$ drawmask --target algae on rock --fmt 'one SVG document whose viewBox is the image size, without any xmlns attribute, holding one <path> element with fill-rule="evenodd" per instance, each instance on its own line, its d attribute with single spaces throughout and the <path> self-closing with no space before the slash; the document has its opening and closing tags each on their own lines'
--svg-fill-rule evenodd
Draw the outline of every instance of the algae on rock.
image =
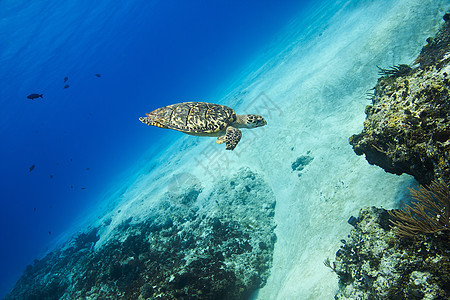
<svg viewBox="0 0 450 300">
<path fill-rule="evenodd" d="M 428 184 L 435 179 L 442 179 L 446 182 L 450 182 L 450 61 L 450 21 L 446 20 L 437 36 L 426 45 L 417 59 L 418 66 L 404 72 L 395 69 L 390 72 L 386 70 L 375 86 L 371 104 L 366 109 L 366 119 L 362 132 L 351 136 L 349 141 L 357 155 L 365 154 L 367 161 L 371 164 L 378 165 L 388 172 L 400 175 L 404 173 L 412 175 L 422 184 Z"/>
</svg>

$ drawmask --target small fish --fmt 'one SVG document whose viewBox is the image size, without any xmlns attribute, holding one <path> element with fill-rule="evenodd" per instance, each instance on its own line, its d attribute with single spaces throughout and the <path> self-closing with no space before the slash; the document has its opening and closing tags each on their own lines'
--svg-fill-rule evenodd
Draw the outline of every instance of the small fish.
<svg viewBox="0 0 450 300">
<path fill-rule="evenodd" d="M 34 93 L 27 96 L 28 99 L 33 99 L 31 100 L 39 98 L 43 98 L 43 94 L 36 94 Z"/>
<path fill-rule="evenodd" d="M 64 86 L 64 90 L 65 89 L 69 88 L 69 84 L 67 84 Z"/>
<path fill-rule="evenodd" d="M 102 75 L 97 73 L 93 75 L 97 76 L 96 77 L 100 78 L 101 76 Z"/>
<path fill-rule="evenodd" d="M 64 77 L 64 83 L 68 81 L 68 77 L 66 77 L 68 76 Z"/>
<path fill-rule="evenodd" d="M 73 161 L 71 157 L 70 160 L 71 163 Z"/>
<path fill-rule="evenodd" d="M 49 175 L 50 179 L 51 179 L 55 176 L 52 174 Z"/>
<path fill-rule="evenodd" d="M 49 231 L 48 234 L 51 235 L 51 231 Z"/>
<path fill-rule="evenodd" d="M 85 169 L 89 171 L 90 169 L 91 168 L 87 168 Z"/>
<path fill-rule="evenodd" d="M 33 171 L 35 169 L 35 165 L 34 164 L 29 167 L 29 172 Z"/>
<path fill-rule="evenodd" d="M 36 212 L 36 207 L 34 207 L 34 212 Z"/>
<path fill-rule="evenodd" d="M 80 189 L 84 190 L 87 188 L 83 187 Z"/>
</svg>

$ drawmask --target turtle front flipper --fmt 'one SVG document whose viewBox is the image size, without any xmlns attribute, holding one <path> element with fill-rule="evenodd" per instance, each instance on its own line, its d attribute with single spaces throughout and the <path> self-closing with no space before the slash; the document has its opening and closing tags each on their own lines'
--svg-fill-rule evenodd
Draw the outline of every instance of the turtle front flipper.
<svg viewBox="0 0 450 300">
<path fill-rule="evenodd" d="M 226 144 L 226 150 L 233 150 L 241 139 L 242 134 L 240 130 L 234 127 L 230 126 L 228 126 L 226 130 L 226 134 L 224 139 Z M 220 136 L 217 141 L 219 143 L 219 138 L 221 138 Z M 222 138 L 221 140 L 220 140 L 223 144 Z"/>
</svg>

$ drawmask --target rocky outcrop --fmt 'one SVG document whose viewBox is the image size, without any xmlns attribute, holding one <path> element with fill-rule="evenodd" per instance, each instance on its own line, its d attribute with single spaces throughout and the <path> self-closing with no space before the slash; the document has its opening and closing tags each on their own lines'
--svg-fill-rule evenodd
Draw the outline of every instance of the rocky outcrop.
<svg viewBox="0 0 450 300">
<path fill-rule="evenodd" d="M 400 175 L 406 173 L 414 176 L 421 185 L 450 183 L 450 94 L 450 14 L 445 14 L 443 26 L 436 37 L 427 39 L 428 44 L 424 46 L 414 68 L 406 65 L 401 65 L 386 69 L 380 69 L 381 76 L 375 87 L 371 105 L 366 107 L 366 118 L 362 132 L 352 136 L 349 141 L 357 155 L 365 154 L 368 162 L 379 166 L 388 172 Z M 389 214 L 386 210 L 373 207 L 361 209 L 358 219 L 351 217 L 354 228 L 337 253 L 333 264 L 327 259 L 326 264 L 339 276 L 339 290 L 334 299 L 450 299 L 450 253 L 449 232 L 445 226 L 442 230 L 423 230 L 428 226 L 408 227 L 408 224 L 439 223 L 447 207 L 433 206 L 430 211 L 424 210 L 424 214 L 416 214 L 409 209 L 403 214 L 399 213 Z M 422 188 L 426 198 L 441 197 L 445 197 L 442 202 L 448 203 L 448 194 L 429 192 Z M 424 208 L 421 197 L 414 197 L 419 204 L 412 206 L 419 209 Z M 406 215 L 407 223 L 392 218 Z M 390 230 L 393 224 L 404 227 Z"/>
<path fill-rule="evenodd" d="M 405 65 L 396 66 L 390 69 L 380 69 L 381 76 L 375 87 L 371 105 L 366 107 L 366 119 L 362 133 L 351 136 L 349 141 L 357 155 L 365 154 L 367 161 L 371 164 L 378 165 L 388 172 L 400 175 L 404 173 L 412 175 L 422 184 L 428 184 L 435 179 L 442 179 L 446 182 L 450 182 L 450 93 L 450 28 L 449 13 L 444 18 L 445 22 L 435 38 L 427 38 L 428 43 L 423 49 L 416 61 L 417 67 L 411 68 Z"/>
<path fill-rule="evenodd" d="M 212 192 L 199 204 L 202 188 L 196 183 L 182 190 L 169 190 L 154 210 L 154 215 L 142 222 L 135 222 L 131 216 L 114 229 L 112 237 L 98 249 L 94 247 L 103 231 L 99 227 L 82 234 L 28 267 L 6 299 L 248 299 L 253 291 L 264 285 L 269 275 L 275 241 L 274 222 L 275 201 L 272 191 L 259 175 L 247 169 L 242 169 L 232 177 L 222 179 L 216 183 Z M 103 226 L 110 226 L 109 221 Z"/>
<path fill-rule="evenodd" d="M 310 154 L 310 152 L 309 150 L 306 154 L 306 155 L 299 156 L 291 165 L 292 171 L 294 171 L 298 172 L 298 176 L 300 177 L 302 173 L 302 172 L 307 165 L 311 163 L 314 158 L 308 154 Z"/>
<path fill-rule="evenodd" d="M 450 245 L 448 241 L 449 236 L 443 233 L 432 235 L 418 235 L 410 239 L 399 239 L 395 232 L 390 229 L 389 215 L 386 210 L 370 207 L 361 210 L 355 227 L 336 254 L 336 261 L 328 264 L 339 277 L 339 291 L 334 298 L 339 300 L 348 299 L 388 299 L 392 300 L 409 299 L 450 299 Z"/>
</svg>

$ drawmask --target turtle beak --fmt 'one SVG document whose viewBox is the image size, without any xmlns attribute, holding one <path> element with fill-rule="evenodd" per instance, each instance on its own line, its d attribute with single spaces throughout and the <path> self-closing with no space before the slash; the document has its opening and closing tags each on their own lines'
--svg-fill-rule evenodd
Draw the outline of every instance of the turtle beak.
<svg viewBox="0 0 450 300">
<path fill-rule="evenodd" d="M 267 123 L 265 119 L 262 116 L 258 115 L 247 115 L 247 123 L 249 128 L 254 128 L 263 126 L 267 125 Z"/>
<path fill-rule="evenodd" d="M 261 127 L 267 125 L 267 122 L 263 117 L 259 116 L 258 117 L 255 122 L 255 125 L 253 126 L 257 127 Z"/>
</svg>

